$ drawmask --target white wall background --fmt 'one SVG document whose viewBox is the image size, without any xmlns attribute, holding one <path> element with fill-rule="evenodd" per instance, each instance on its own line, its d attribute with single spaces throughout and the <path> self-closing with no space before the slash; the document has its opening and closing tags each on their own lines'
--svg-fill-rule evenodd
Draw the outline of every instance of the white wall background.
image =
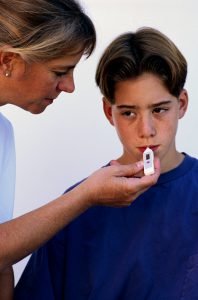
<svg viewBox="0 0 198 300">
<path fill-rule="evenodd" d="M 196 128 L 198 128 L 197 80 L 198 62 L 198 20 L 197 16 L 198 4 L 197 0 L 81 0 L 83 5 L 95 24 L 98 35 L 98 41 L 95 53 L 86 61 L 80 62 L 75 72 L 76 90 L 72 95 L 62 94 L 55 103 L 40 115 L 32 115 L 18 108 L 9 106 L 1 107 L 1 111 L 12 121 L 15 130 L 17 159 L 17 171 L 15 217 L 36 208 L 59 196 L 66 188 L 89 174 L 111 159 L 116 158 L 121 152 L 121 147 L 113 129 L 108 123 L 103 115 L 101 103 L 101 96 L 94 82 L 94 76 L 97 62 L 102 52 L 109 42 L 118 35 L 126 31 L 134 30 L 142 26 L 153 26 L 166 34 L 176 43 L 187 59 L 189 68 L 186 86 L 190 97 L 189 109 L 184 119 L 180 121 L 177 142 L 179 150 L 198 157 L 198 145 Z M 27 261 L 27 258 L 13 266 L 17 282 Z"/>
</svg>

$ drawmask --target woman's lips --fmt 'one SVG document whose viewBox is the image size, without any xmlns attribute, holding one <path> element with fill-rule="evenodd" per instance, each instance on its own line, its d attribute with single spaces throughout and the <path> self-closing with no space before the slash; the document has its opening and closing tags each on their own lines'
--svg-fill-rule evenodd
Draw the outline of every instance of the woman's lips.
<svg viewBox="0 0 198 300">
<path fill-rule="evenodd" d="M 46 98 L 45 97 L 44 101 L 47 105 L 52 104 L 54 99 Z"/>
</svg>

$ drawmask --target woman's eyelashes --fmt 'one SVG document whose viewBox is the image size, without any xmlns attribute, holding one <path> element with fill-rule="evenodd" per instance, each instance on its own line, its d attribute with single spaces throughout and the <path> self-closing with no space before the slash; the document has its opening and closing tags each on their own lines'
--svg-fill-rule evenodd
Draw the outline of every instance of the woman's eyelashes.
<svg viewBox="0 0 198 300">
<path fill-rule="evenodd" d="M 66 69 L 62 70 L 53 70 L 53 71 L 57 77 L 61 77 L 71 74 L 73 74 L 74 68 L 73 66 Z"/>
<path fill-rule="evenodd" d="M 68 73 L 68 71 L 63 71 L 65 72 L 61 71 L 63 72 L 59 71 L 54 71 L 55 75 L 58 77 L 66 76 Z"/>
</svg>

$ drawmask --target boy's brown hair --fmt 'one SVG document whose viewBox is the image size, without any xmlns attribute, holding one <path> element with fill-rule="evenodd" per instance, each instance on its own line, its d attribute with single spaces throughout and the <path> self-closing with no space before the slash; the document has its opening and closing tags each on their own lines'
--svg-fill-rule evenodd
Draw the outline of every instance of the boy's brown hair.
<svg viewBox="0 0 198 300">
<path fill-rule="evenodd" d="M 96 73 L 96 82 L 105 98 L 112 103 L 115 102 L 114 98 L 115 86 L 117 82 L 123 81 L 135 78 L 145 73 L 149 73 L 157 75 L 161 79 L 168 90 L 174 96 L 178 97 L 184 86 L 187 73 L 187 63 L 183 55 L 172 41 L 158 30 L 151 28 L 145 27 L 133 32 L 128 32 L 117 37 L 105 50 L 99 62 Z"/>
</svg>

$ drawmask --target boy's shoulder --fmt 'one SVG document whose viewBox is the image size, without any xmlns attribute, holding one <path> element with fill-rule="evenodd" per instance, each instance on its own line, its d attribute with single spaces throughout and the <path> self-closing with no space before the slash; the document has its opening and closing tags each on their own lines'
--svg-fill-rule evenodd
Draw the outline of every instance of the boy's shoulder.
<svg viewBox="0 0 198 300">
<path fill-rule="evenodd" d="M 184 153 L 185 157 L 184 159 L 185 163 L 185 167 L 187 168 L 188 166 L 191 170 L 191 167 L 193 172 L 195 167 L 197 170 L 198 166 L 198 158 L 192 156 L 188 154 Z M 198 173 L 197 174 L 198 176 Z"/>
</svg>

